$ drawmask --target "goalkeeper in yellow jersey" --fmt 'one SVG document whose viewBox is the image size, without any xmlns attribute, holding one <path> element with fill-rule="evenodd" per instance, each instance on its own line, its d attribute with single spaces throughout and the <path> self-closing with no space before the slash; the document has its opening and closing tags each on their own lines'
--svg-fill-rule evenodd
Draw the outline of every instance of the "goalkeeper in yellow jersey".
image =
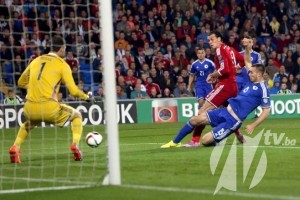
<svg viewBox="0 0 300 200">
<path fill-rule="evenodd" d="M 72 107 L 65 104 L 60 104 L 57 99 L 57 97 L 61 83 L 65 84 L 72 96 L 78 97 L 84 100 L 94 100 L 91 94 L 86 94 L 75 85 L 70 67 L 61 57 L 64 57 L 66 48 L 64 39 L 59 36 L 54 36 L 52 40 L 52 50 L 50 53 L 40 56 L 31 62 L 18 80 L 18 86 L 22 88 L 26 88 L 27 90 L 26 102 L 24 106 L 24 114 L 26 118 L 26 122 L 21 125 L 16 139 L 9 151 L 11 163 L 20 163 L 21 161 L 19 156 L 20 150 L 20 146 L 29 134 L 30 130 L 42 121 L 54 124 L 61 127 L 68 121 L 71 121 L 71 128 L 73 136 L 73 142 L 71 146 L 71 150 L 74 156 L 74 160 L 78 161 L 82 160 L 82 155 L 80 149 L 78 147 L 82 132 L 82 118 L 81 113 Z"/>
</svg>

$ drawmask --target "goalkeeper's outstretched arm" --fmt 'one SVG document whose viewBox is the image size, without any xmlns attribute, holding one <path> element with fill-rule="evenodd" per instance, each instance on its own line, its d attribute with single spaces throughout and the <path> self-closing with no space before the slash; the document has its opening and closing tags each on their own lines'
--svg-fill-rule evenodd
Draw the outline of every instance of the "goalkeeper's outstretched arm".
<svg viewBox="0 0 300 200">
<path fill-rule="evenodd" d="M 78 97 L 84 100 L 88 100 L 89 98 L 89 96 L 79 89 L 76 85 L 72 76 L 72 73 L 70 67 L 66 64 L 62 73 L 62 77 L 63 81 L 68 89 L 71 95 L 75 97 Z"/>
</svg>

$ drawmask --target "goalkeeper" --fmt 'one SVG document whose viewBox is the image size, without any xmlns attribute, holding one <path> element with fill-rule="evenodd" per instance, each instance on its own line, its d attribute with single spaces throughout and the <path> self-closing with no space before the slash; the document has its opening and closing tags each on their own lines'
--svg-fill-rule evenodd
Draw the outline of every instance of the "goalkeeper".
<svg viewBox="0 0 300 200">
<path fill-rule="evenodd" d="M 82 160 L 82 155 L 78 145 L 83 131 L 81 113 L 72 107 L 65 104 L 60 104 L 57 99 L 57 97 L 61 83 L 65 84 L 72 96 L 78 97 L 84 100 L 92 100 L 92 94 L 87 95 L 76 86 L 73 79 L 71 70 L 69 66 L 61 57 L 64 57 L 66 48 L 64 39 L 59 36 L 54 36 L 52 40 L 52 48 L 50 53 L 40 56 L 31 62 L 18 80 L 18 86 L 27 90 L 26 102 L 24 106 L 24 114 L 27 120 L 21 126 L 18 132 L 15 142 L 9 151 L 11 163 L 20 163 L 21 161 L 19 156 L 20 152 L 20 146 L 27 137 L 32 129 L 42 121 L 54 124 L 62 128 L 67 121 L 71 121 L 71 128 L 73 136 L 73 139 L 71 147 L 71 151 L 74 156 L 74 160 L 78 161 Z"/>
</svg>

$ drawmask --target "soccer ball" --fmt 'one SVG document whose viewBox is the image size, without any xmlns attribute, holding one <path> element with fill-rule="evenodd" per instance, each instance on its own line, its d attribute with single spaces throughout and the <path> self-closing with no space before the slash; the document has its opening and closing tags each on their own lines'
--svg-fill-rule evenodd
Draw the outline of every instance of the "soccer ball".
<svg viewBox="0 0 300 200">
<path fill-rule="evenodd" d="M 101 134 L 95 131 L 91 132 L 89 132 L 86 136 L 86 141 L 87 145 L 93 148 L 95 148 L 99 146 L 102 142 L 103 137 L 102 136 Z"/>
</svg>

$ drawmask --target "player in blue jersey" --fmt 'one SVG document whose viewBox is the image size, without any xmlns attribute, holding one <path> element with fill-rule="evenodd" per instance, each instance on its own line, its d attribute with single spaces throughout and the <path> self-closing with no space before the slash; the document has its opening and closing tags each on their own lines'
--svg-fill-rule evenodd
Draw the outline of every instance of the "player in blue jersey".
<svg viewBox="0 0 300 200">
<path fill-rule="evenodd" d="M 243 43 L 245 46 L 245 68 L 250 72 L 248 72 L 250 80 L 241 92 L 235 97 L 228 99 L 229 105 L 225 108 L 207 111 L 191 118 L 181 129 L 175 138 L 167 144 L 161 146 L 161 148 L 180 147 L 181 145 L 180 141 L 188 134 L 193 131 L 196 126 L 209 124 L 215 128 L 210 132 L 204 135 L 202 139 L 202 144 L 206 146 L 213 145 L 221 141 L 230 135 L 236 130 L 241 127 L 243 121 L 253 110 L 259 106 L 263 108 L 262 114 L 252 123 L 246 126 L 246 133 L 251 134 L 254 129 L 266 119 L 270 112 L 270 101 L 269 94 L 266 83 L 264 81 L 263 75 L 265 71 L 264 65 L 260 64 L 256 64 L 252 65 L 251 62 L 250 52 L 253 43 L 251 39 L 244 38 Z"/>
<path fill-rule="evenodd" d="M 198 109 L 200 109 L 203 105 L 205 101 L 206 96 L 212 91 L 213 87 L 212 83 L 207 83 L 206 79 L 209 74 L 214 72 L 216 68 L 214 62 L 209 59 L 205 58 L 206 54 L 205 53 L 205 49 L 201 48 L 197 50 L 197 55 L 198 59 L 192 63 L 192 65 L 190 71 L 189 81 L 187 89 L 190 93 L 191 91 L 191 86 L 194 79 L 196 76 L 196 82 L 195 87 L 196 99 L 198 100 L 199 106 L 198 104 Z M 189 147 L 197 147 L 201 144 L 199 142 L 192 140 L 190 142 L 182 146 Z M 195 136 L 200 138 L 195 138 L 199 141 L 201 136 Z"/>
<path fill-rule="evenodd" d="M 207 83 L 206 79 L 209 74 L 215 71 L 215 64 L 209 59 L 205 58 L 205 49 L 201 48 L 197 50 L 197 55 L 198 59 L 192 63 L 192 65 L 190 70 L 189 83 L 187 89 L 190 93 L 191 91 L 191 85 L 195 77 L 196 77 L 196 82 L 195 89 L 196 97 L 198 101 L 199 105 L 199 109 L 204 104 L 205 98 L 208 94 L 212 91 L 213 87 L 211 83 Z"/>
<path fill-rule="evenodd" d="M 237 64 L 236 73 L 236 80 L 238 88 L 238 92 L 241 92 L 242 90 L 249 81 L 250 83 L 250 79 L 247 71 L 246 68 L 242 67 L 239 67 Z M 250 54 L 252 66 L 254 64 L 262 64 L 261 56 L 260 53 L 257 52 L 252 49 L 251 48 Z M 244 49 L 243 51 L 239 52 L 244 55 L 245 51 Z M 246 138 L 241 138 L 244 140 L 243 143 L 246 142 L 245 139 Z"/>
<path fill-rule="evenodd" d="M 236 80 L 238 87 L 238 92 L 242 92 L 241 91 L 248 82 L 250 82 L 250 79 L 247 72 L 246 68 L 242 67 L 237 67 L 236 72 Z M 260 53 L 257 52 L 251 49 L 250 53 L 252 66 L 254 64 L 262 64 L 261 56 Z M 243 51 L 239 52 L 244 55 L 245 51 L 244 49 Z"/>
</svg>

